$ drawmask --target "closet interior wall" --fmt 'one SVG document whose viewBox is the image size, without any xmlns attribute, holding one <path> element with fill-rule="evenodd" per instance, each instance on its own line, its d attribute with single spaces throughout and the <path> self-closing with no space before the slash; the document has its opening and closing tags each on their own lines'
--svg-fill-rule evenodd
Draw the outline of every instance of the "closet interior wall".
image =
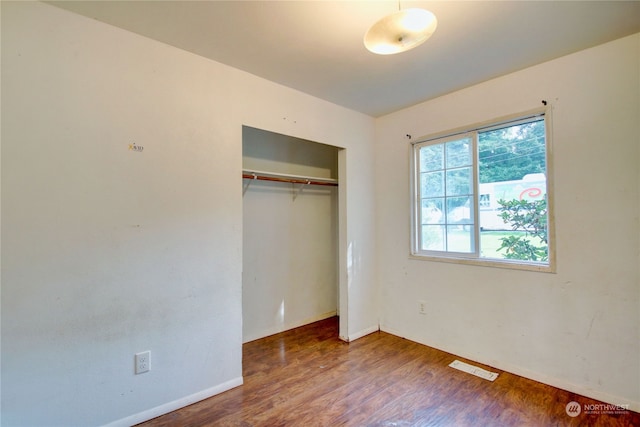
<svg viewBox="0 0 640 427">
<path fill-rule="evenodd" d="M 298 183 L 269 181 L 243 178 L 243 341 L 247 342 L 338 314 L 338 186 Z M 287 178 L 291 176 L 317 178 L 324 181 L 338 179 L 338 148 L 245 126 L 243 130 L 243 171 L 257 171 Z"/>
</svg>

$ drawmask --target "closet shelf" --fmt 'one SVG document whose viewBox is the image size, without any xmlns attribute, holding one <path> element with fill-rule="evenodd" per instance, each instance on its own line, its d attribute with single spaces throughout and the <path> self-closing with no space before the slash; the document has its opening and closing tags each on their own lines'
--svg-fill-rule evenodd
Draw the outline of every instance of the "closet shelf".
<svg viewBox="0 0 640 427">
<path fill-rule="evenodd" d="M 334 186 L 338 186 L 338 181 L 335 179 L 286 174 L 252 170 L 244 170 L 243 168 L 242 175 L 243 179 L 261 180 L 281 182 L 310 185 Z"/>
</svg>

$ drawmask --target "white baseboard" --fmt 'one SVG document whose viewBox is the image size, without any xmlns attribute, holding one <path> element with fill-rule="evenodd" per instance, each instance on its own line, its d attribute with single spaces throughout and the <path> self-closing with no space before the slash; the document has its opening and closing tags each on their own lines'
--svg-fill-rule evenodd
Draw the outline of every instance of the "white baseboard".
<svg viewBox="0 0 640 427">
<path fill-rule="evenodd" d="M 239 377 L 205 390 L 199 392 L 150 409 L 107 424 L 103 427 L 128 427 L 154 418 L 168 413 L 205 399 L 239 386 L 243 384 L 243 378 Z"/>
<path fill-rule="evenodd" d="M 360 338 L 375 332 L 379 331 L 380 329 L 379 325 L 376 325 L 362 330 L 354 334 L 349 334 L 348 336 L 348 340 L 349 342 L 354 341 Z"/>
<path fill-rule="evenodd" d="M 315 322 L 329 318 L 337 315 L 337 311 L 335 310 L 324 313 L 303 319 L 291 321 L 283 324 L 265 329 L 243 337 L 243 343 L 245 343 L 259 339 L 279 333 Z"/>
<path fill-rule="evenodd" d="M 482 364 L 494 367 L 500 370 L 530 379 L 545 384 L 590 398 L 614 405 L 629 405 L 628 408 L 635 412 L 640 412 L 640 402 L 613 395 L 581 385 L 572 383 L 561 379 L 545 375 L 545 374 L 528 370 L 524 368 L 494 360 L 482 360 L 476 357 L 466 355 L 453 349 L 437 347 L 421 341 L 415 337 L 407 336 L 399 332 L 381 325 L 380 330 L 445 352 Z"/>
<path fill-rule="evenodd" d="M 623 406 L 628 404 L 628 409 L 636 412 L 640 412 L 640 403 L 629 399 L 613 395 L 582 385 L 576 384 L 560 379 L 548 376 L 541 373 L 530 371 L 526 369 L 508 364 L 504 364 L 496 361 L 492 362 L 484 362 L 478 361 L 476 362 L 493 366 L 504 371 L 564 390 L 574 393 L 609 404 Z"/>
</svg>

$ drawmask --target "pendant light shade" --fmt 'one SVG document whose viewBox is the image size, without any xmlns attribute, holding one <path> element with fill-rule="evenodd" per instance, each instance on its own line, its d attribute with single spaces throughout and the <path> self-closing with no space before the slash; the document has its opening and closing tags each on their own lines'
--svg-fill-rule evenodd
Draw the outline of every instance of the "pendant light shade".
<svg viewBox="0 0 640 427">
<path fill-rule="evenodd" d="M 364 37 L 364 43 L 366 48 L 373 53 L 384 55 L 399 53 L 409 50 L 425 42 L 433 33 L 437 26 L 437 19 L 433 13 L 424 9 L 412 8 L 408 8 L 394 13 L 383 18 L 370 27 Z"/>
</svg>

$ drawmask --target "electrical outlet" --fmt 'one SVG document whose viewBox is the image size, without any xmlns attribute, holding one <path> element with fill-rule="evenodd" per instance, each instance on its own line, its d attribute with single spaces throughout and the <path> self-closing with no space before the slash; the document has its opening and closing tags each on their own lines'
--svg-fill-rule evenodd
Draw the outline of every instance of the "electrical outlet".
<svg viewBox="0 0 640 427">
<path fill-rule="evenodd" d="M 150 370 L 150 351 L 146 351 L 139 353 L 135 354 L 135 375 L 147 372 Z"/>
<path fill-rule="evenodd" d="M 424 301 L 418 301 L 418 310 L 419 314 L 426 315 L 426 302 Z"/>
</svg>

